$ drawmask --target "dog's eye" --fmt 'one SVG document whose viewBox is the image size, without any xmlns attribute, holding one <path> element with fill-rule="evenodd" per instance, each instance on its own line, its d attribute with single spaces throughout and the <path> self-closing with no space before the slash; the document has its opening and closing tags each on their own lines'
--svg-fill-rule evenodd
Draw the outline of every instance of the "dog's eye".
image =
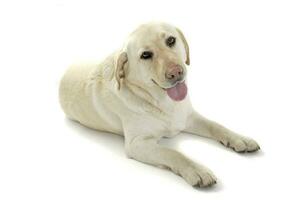
<svg viewBox="0 0 301 200">
<path fill-rule="evenodd" d="M 169 48 L 170 47 L 174 46 L 176 42 L 176 38 L 172 36 L 171 36 L 167 38 L 166 40 L 166 44 Z"/>
<path fill-rule="evenodd" d="M 145 51 L 141 54 L 140 58 L 143 59 L 151 59 L 153 55 L 154 54 L 150 51 Z"/>
</svg>

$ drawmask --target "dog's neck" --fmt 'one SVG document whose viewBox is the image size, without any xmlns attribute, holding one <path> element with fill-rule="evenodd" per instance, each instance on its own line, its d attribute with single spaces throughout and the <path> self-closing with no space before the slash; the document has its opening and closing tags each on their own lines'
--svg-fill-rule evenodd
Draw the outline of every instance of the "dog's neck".
<svg viewBox="0 0 301 200">
<path fill-rule="evenodd" d="M 125 79 L 123 82 L 123 88 L 121 88 L 121 90 L 123 89 L 128 91 L 130 96 L 132 96 L 128 98 L 136 98 L 134 99 L 141 103 L 142 109 L 143 109 L 148 112 L 154 112 L 159 114 L 163 116 L 168 116 L 168 114 L 174 110 L 174 103 L 170 103 L 169 101 L 168 106 L 164 105 L 164 106 L 161 104 L 165 104 L 163 100 L 158 99 L 158 97 L 154 95 L 154 88 L 142 87 L 141 85 L 137 84 Z"/>
</svg>

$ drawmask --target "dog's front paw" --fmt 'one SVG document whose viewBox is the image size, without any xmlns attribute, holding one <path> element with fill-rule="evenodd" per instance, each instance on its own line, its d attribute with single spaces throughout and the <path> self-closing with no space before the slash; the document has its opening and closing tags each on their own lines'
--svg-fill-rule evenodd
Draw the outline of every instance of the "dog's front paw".
<svg viewBox="0 0 301 200">
<path fill-rule="evenodd" d="M 235 151 L 240 153 L 247 152 L 252 152 L 256 151 L 260 149 L 260 147 L 256 141 L 254 140 L 253 139 L 238 135 L 231 135 L 227 140 L 223 140 L 219 142 L 225 146 L 232 148 Z"/>
<path fill-rule="evenodd" d="M 195 163 L 189 163 L 189 165 L 179 168 L 181 169 L 176 170 L 177 175 L 178 174 L 186 180 L 186 182 L 195 187 L 207 187 L 216 184 L 217 179 L 213 173 L 210 170 L 203 166 L 198 165 Z"/>
</svg>

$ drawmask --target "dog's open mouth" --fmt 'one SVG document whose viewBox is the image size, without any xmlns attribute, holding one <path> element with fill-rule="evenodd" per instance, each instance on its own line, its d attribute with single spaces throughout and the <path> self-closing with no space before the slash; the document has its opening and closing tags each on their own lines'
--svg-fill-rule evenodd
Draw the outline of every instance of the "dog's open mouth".
<svg viewBox="0 0 301 200">
<path fill-rule="evenodd" d="M 186 99 L 185 98 L 187 94 L 187 87 L 185 81 L 179 82 L 178 82 L 174 85 L 172 87 L 166 88 L 161 87 L 156 81 L 152 79 L 152 80 L 157 86 L 166 91 L 168 95 L 172 100 L 176 101 L 180 101 L 184 99 Z"/>
</svg>

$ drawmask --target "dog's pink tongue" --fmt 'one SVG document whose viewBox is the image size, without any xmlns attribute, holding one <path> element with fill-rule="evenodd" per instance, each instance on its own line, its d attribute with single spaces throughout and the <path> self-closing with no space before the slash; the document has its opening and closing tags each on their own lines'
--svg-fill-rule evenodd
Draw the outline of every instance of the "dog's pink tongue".
<svg viewBox="0 0 301 200">
<path fill-rule="evenodd" d="M 187 93 L 187 87 L 185 83 L 186 82 L 181 82 L 183 83 L 178 83 L 178 84 L 171 88 L 168 88 L 167 91 L 168 96 L 175 101 L 180 101 L 184 99 L 186 97 Z"/>
</svg>

